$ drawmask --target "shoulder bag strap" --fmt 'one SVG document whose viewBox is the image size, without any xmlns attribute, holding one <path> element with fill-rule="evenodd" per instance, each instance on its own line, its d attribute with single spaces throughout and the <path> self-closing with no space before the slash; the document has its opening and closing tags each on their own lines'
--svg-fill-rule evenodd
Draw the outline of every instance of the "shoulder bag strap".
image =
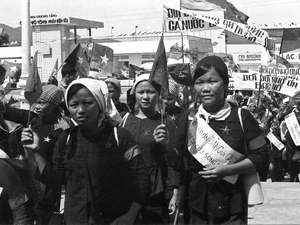
<svg viewBox="0 0 300 225">
<path fill-rule="evenodd" d="M 128 117 L 130 113 L 128 111 L 123 117 L 121 123 L 118 125 L 123 128 L 124 128 Z"/>
<path fill-rule="evenodd" d="M 114 127 L 114 134 L 117 144 L 118 148 L 119 146 L 119 142 L 117 130 L 117 127 Z"/>
<path fill-rule="evenodd" d="M 241 112 L 243 110 L 240 108 L 238 108 L 238 115 L 241 127 L 243 131 L 244 134 L 244 129 L 243 124 Z M 244 143 L 246 155 L 248 154 L 247 143 L 246 145 L 245 137 L 244 139 Z"/>
</svg>

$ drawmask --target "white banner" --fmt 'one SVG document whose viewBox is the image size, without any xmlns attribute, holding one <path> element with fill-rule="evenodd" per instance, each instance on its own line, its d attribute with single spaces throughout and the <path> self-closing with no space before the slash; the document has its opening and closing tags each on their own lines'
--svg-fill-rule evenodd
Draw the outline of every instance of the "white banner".
<svg viewBox="0 0 300 225">
<path fill-rule="evenodd" d="M 300 68 L 285 68 L 271 67 L 267 67 L 264 71 L 264 72 L 269 74 L 272 75 L 280 76 L 284 76 L 288 78 L 299 80 L 300 76 Z"/>
<path fill-rule="evenodd" d="M 189 16 L 194 17 L 194 20 L 198 21 L 196 18 L 201 19 L 197 23 L 203 20 L 209 24 L 222 28 L 231 32 L 250 41 L 261 45 L 266 48 L 268 47 L 268 41 L 269 37 L 268 33 L 264 30 L 258 28 L 253 25 L 247 25 L 233 21 L 214 16 L 205 14 L 199 11 L 192 11 L 184 9 L 179 10 L 164 6 L 164 18 L 168 16 L 165 11 L 170 12 L 176 12 L 178 15 L 178 12 L 184 16 L 188 17 Z M 182 26 L 181 16 L 173 19 L 174 23 L 176 22 L 178 25 L 176 26 Z M 164 21 L 164 28 L 168 27 L 168 25 L 165 20 Z M 182 32 L 178 27 L 177 32 Z M 171 29 L 166 29 L 165 32 L 169 32 L 167 31 Z M 169 18 L 170 19 L 172 15 L 170 13 Z M 209 28 L 210 25 L 206 27 Z"/>
<path fill-rule="evenodd" d="M 169 33 L 182 32 L 188 31 L 192 32 L 197 31 L 201 31 L 213 29 L 220 29 L 213 24 L 212 23 L 206 22 L 202 19 L 196 18 L 192 16 L 175 9 L 170 8 L 164 5 L 164 14 L 163 12 L 164 18 L 163 16 L 164 24 L 164 31 Z"/>
<path fill-rule="evenodd" d="M 266 136 L 270 141 L 277 149 L 281 150 L 285 147 L 282 142 L 278 140 L 276 136 L 271 132 L 269 132 Z"/>
<path fill-rule="evenodd" d="M 244 156 L 230 147 L 227 143 L 223 141 L 215 131 L 197 114 L 196 114 L 189 128 L 188 137 L 188 149 L 191 154 L 204 166 L 222 164 L 226 165 L 227 164 L 232 164 L 241 160 L 245 157 Z M 238 175 L 233 175 L 235 176 L 229 176 L 222 179 L 233 184 L 237 181 Z"/>
<path fill-rule="evenodd" d="M 259 86 L 261 85 L 261 90 L 264 91 L 272 91 L 286 95 L 291 97 L 295 95 L 295 93 L 299 91 L 300 85 L 300 81 L 294 79 L 288 78 L 285 77 L 287 76 L 275 76 L 268 74 L 264 74 L 260 76 L 258 73 L 232 73 L 232 77 L 234 81 L 234 88 L 237 90 L 259 90 Z M 261 78 L 261 83 L 260 81 Z"/>
<path fill-rule="evenodd" d="M 285 116 L 285 121 L 289 132 L 296 146 L 300 146 L 300 127 L 295 114 L 294 112 L 291 113 Z"/>
</svg>

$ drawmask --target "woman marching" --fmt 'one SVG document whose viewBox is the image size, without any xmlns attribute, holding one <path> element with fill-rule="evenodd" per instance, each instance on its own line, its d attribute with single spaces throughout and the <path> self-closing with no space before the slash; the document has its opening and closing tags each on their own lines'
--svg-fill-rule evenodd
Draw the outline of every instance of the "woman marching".
<svg viewBox="0 0 300 225">
<path fill-rule="evenodd" d="M 207 56 L 198 62 L 194 74 L 194 88 L 201 103 L 200 108 L 193 108 L 186 111 L 182 116 L 178 126 L 174 140 L 174 147 L 187 157 L 188 166 L 187 167 L 191 175 L 189 187 L 190 224 L 247 224 L 247 197 L 244 190 L 242 179 L 242 175 L 253 173 L 257 171 L 268 169 L 268 162 L 269 158 L 264 136 L 256 121 L 248 110 L 241 109 L 241 122 L 240 120 L 237 106 L 232 105 L 226 101 L 229 80 L 227 67 L 220 57 L 214 56 Z M 218 159 L 214 158 L 214 153 L 222 154 L 227 162 L 219 163 Z M 241 175 L 235 180 L 226 179 L 233 175 Z M 231 153 L 234 157 L 226 158 L 227 153 Z M 208 137 L 208 133 L 213 136 Z"/>
<path fill-rule="evenodd" d="M 122 126 L 130 132 L 134 137 L 145 161 L 149 173 L 151 178 L 151 198 L 141 210 L 141 223 L 146 224 L 164 224 L 168 223 L 168 204 L 165 199 L 166 183 L 167 176 L 172 177 L 176 180 L 176 174 L 174 174 L 172 168 L 168 167 L 167 160 L 177 156 L 177 151 L 170 145 L 176 128 L 175 124 L 169 116 L 164 116 L 164 124 L 161 124 L 161 115 L 155 108 L 158 102 L 159 94 L 149 81 L 149 74 L 141 74 L 136 80 L 131 90 L 132 94 L 135 94 L 138 110 L 136 115 L 128 114 L 123 117 Z M 175 195 L 169 207 L 170 211 L 175 208 Z M 176 184 L 176 181 L 170 181 L 170 183 Z"/>
<path fill-rule="evenodd" d="M 72 82 L 67 89 L 65 94 L 66 104 L 72 118 L 78 125 L 61 134 L 56 144 L 53 159 L 53 166 L 44 163 L 39 157 L 37 134 L 30 129 L 26 129 L 22 134 L 22 139 L 25 149 L 33 152 L 38 163 L 39 179 L 49 185 L 54 186 L 66 185 L 66 196 L 64 212 L 65 224 L 132 224 L 135 220 L 141 206 L 149 196 L 149 184 L 150 180 L 144 162 L 132 136 L 124 129 L 115 126 L 120 122 L 121 118 L 117 112 L 111 100 L 105 83 L 87 78 L 82 78 Z M 27 141 L 34 141 L 28 145 Z"/>
<path fill-rule="evenodd" d="M 18 129 L 16 129 L 9 135 L 8 142 L 9 150 L 8 155 L 12 158 L 22 159 L 24 152 L 21 141 L 21 132 L 23 127 L 27 126 L 28 121 L 31 129 L 38 133 L 39 141 L 39 153 L 47 163 L 51 164 L 54 147 L 57 140 L 62 131 L 69 128 L 69 122 L 66 118 L 62 116 L 60 107 L 59 106 L 62 100 L 63 95 L 56 85 L 44 85 L 42 88 L 42 93 L 41 95 L 34 105 L 34 112 L 28 113 L 30 111 L 12 107 L 8 104 L 3 104 L 1 112 L 4 119 L 10 121 L 20 124 Z M 31 174 L 32 181 L 34 185 L 35 193 L 33 196 L 35 204 L 35 211 L 37 224 L 48 224 L 51 218 L 52 213 L 59 210 L 61 186 L 54 189 L 44 185 L 34 178 L 34 171 L 35 169 L 33 160 L 30 156 L 26 161 L 27 167 Z M 29 114 L 30 118 L 27 120 Z"/>
</svg>

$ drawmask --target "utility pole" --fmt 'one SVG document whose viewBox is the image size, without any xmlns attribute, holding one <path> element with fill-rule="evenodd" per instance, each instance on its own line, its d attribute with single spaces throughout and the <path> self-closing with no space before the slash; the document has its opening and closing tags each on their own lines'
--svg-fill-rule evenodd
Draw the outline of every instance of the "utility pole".
<svg viewBox="0 0 300 225">
<path fill-rule="evenodd" d="M 30 0 L 22 0 L 22 72 L 21 79 L 27 80 L 27 78 L 31 71 L 30 64 L 31 66 L 31 40 L 32 32 L 31 34 L 30 15 Z"/>
</svg>

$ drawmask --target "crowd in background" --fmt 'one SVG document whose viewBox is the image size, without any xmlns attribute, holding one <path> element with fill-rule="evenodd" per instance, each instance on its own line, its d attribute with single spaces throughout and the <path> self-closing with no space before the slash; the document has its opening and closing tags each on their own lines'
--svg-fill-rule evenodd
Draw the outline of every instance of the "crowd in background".
<svg viewBox="0 0 300 225">
<path fill-rule="evenodd" d="M 229 101 L 233 101 L 241 107 L 249 110 L 257 121 L 259 125 L 266 135 L 271 131 L 284 146 L 284 149 L 279 149 L 266 138 L 268 142 L 268 146 L 270 153 L 270 164 L 268 174 L 261 174 L 261 180 L 265 181 L 270 178 L 272 182 L 280 182 L 284 181 L 293 182 L 299 182 L 299 177 L 300 167 L 297 156 L 298 148 L 295 144 L 289 133 L 285 122 L 284 117 L 292 112 L 295 112 L 298 122 L 300 120 L 298 113 L 300 92 L 292 97 L 273 92 L 268 92 L 262 91 L 259 97 L 258 90 L 250 91 L 242 91 L 236 90 L 231 92 L 228 98 Z"/>
<path fill-rule="evenodd" d="M 218 111 L 241 108 L 247 111 L 244 116 L 251 119 L 250 113 L 260 126 L 248 128 L 247 142 L 251 143 L 254 150 L 262 149 L 266 145 L 268 150 L 269 170 L 259 170 L 260 180 L 299 182 L 300 165 L 296 156 L 300 149 L 293 141 L 284 122 L 284 117 L 293 111 L 300 122 L 300 96 L 296 95 L 292 98 L 272 92 L 267 93 L 252 91 L 227 90 L 228 73 L 221 63 L 214 64 L 220 59 L 208 57 L 207 62 L 198 65 L 198 75 L 194 77 L 195 89 L 178 84 L 170 76 L 168 96 L 161 99 L 149 80 L 149 74 L 143 74 L 137 77 L 131 90 L 127 92 L 127 102 L 120 102 L 121 83 L 113 77 L 100 81 L 94 76 L 77 79 L 75 69 L 67 64 L 62 67 L 62 80 L 58 81 L 53 77 L 43 85 L 43 93 L 36 102 L 32 112 L 15 108 L 11 99 L 3 100 L 0 105 L 0 115 L 1 134 L 0 147 L 4 156 L 0 161 L 0 185 L 2 193 L 0 199 L 0 224 L 14 223 L 19 224 L 48 224 L 53 222 L 53 213 L 61 210 L 61 201 L 62 185 L 66 190 L 64 221 L 68 224 L 131 224 L 135 222 L 145 224 L 167 224 L 174 218 L 180 195 L 180 186 L 183 182 L 182 173 L 183 163 L 177 158 L 183 155 L 176 149 L 184 147 L 190 116 L 193 109 L 201 109 L 204 113 L 215 113 L 215 109 L 199 107 L 205 104 L 205 97 L 195 97 L 202 83 L 209 82 L 208 74 L 216 78 L 221 85 L 220 101 L 224 107 L 216 109 Z M 207 221 L 227 221 L 236 220 L 243 224 L 246 220 L 244 194 L 240 195 L 241 182 L 237 182 L 236 191 L 233 195 L 237 201 L 208 203 L 205 207 L 197 203 L 207 204 L 205 195 L 198 197 L 194 189 L 190 192 L 194 197 L 191 212 L 191 224 Z M 212 179 L 198 162 L 191 162 L 192 170 L 203 171 L 196 175 L 192 172 L 189 185 L 199 188 L 213 201 L 226 198 L 232 188 L 221 182 L 213 185 L 209 182 L 203 186 L 203 181 Z M 254 170 L 259 167 L 259 160 L 250 160 L 239 165 L 241 172 L 231 172 L 241 174 L 247 169 Z M 267 135 L 270 131 L 285 145 L 284 149 L 279 149 L 266 138 L 261 140 L 261 134 Z M 14 131 L 9 133 L 8 122 L 14 124 Z M 218 180 L 226 175 L 214 173 L 214 178 Z M 230 209 L 216 210 L 221 205 Z M 209 122 L 215 129 L 219 123 Z M 164 104 L 165 114 L 160 108 Z M 210 71 L 220 66 L 220 70 Z M 207 66 L 203 72 L 201 66 Z M 223 193 L 216 197 L 214 193 Z M 236 146 L 242 145 L 241 140 Z M 200 173 L 204 180 L 199 179 Z"/>
</svg>

